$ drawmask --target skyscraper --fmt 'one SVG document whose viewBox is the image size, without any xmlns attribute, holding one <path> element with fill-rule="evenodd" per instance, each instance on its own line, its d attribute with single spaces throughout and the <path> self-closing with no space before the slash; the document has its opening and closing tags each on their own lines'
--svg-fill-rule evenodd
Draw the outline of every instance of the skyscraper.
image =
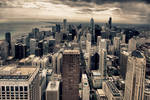
<svg viewBox="0 0 150 100">
<path fill-rule="evenodd" d="M 63 31 L 66 32 L 67 30 L 67 19 L 64 19 L 63 22 Z"/>
<path fill-rule="evenodd" d="M 27 46 L 25 44 L 19 43 L 17 44 L 15 44 L 15 58 L 17 59 L 21 59 L 27 57 Z"/>
<path fill-rule="evenodd" d="M 9 32 L 5 33 L 5 39 L 7 43 L 8 41 L 8 56 L 10 56 L 11 44 L 11 34 L 12 33 Z"/>
<path fill-rule="evenodd" d="M 63 58 L 62 71 L 62 81 L 63 79 L 62 88 L 62 100 L 79 100 L 79 90 L 80 74 L 80 54 L 79 50 L 65 50 L 63 54 Z"/>
<path fill-rule="evenodd" d="M 92 36 L 92 44 L 96 42 L 95 37 L 95 27 L 94 20 L 95 19 L 91 18 L 90 23 L 90 32 Z"/>
<path fill-rule="evenodd" d="M 110 17 L 108 22 L 109 26 L 109 29 L 113 28 L 112 27 L 112 18 Z"/>
<path fill-rule="evenodd" d="M 100 59 L 99 70 L 103 78 L 105 78 L 106 74 L 106 66 L 107 68 L 106 63 L 107 53 L 106 49 L 101 49 L 100 52 Z"/>
<path fill-rule="evenodd" d="M 124 100 L 144 100 L 144 88 L 145 76 L 146 62 L 145 58 L 142 53 L 136 50 L 137 51 L 133 51 L 132 54 L 128 57 L 127 70 L 125 83 L 125 87 Z"/>
</svg>

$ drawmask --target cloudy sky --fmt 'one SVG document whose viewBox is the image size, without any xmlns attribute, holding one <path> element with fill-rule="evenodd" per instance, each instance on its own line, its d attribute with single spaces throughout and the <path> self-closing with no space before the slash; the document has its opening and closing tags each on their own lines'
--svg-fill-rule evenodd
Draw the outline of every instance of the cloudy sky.
<svg viewBox="0 0 150 100">
<path fill-rule="evenodd" d="M 56 21 L 60 21 L 65 18 L 69 20 L 69 21 L 88 22 L 92 16 L 94 18 L 96 22 L 106 22 L 111 15 L 112 18 L 114 23 L 132 23 L 143 24 L 150 23 L 150 0 L 0 0 L 0 22 L 12 21 L 27 20 L 43 20 Z"/>
</svg>

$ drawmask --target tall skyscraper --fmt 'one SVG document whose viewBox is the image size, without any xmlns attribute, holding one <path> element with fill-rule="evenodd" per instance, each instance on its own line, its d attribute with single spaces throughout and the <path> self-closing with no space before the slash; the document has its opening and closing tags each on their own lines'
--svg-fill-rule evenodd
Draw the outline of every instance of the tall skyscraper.
<svg viewBox="0 0 150 100">
<path fill-rule="evenodd" d="M 36 46 L 37 46 L 36 39 L 32 39 L 34 38 L 30 39 L 30 54 L 35 54 Z"/>
<path fill-rule="evenodd" d="M 133 51 L 131 55 L 128 57 L 127 70 L 125 83 L 125 87 L 124 100 L 144 100 L 144 90 L 145 74 L 146 64 L 146 60 L 142 53 L 136 50 L 137 51 Z"/>
<path fill-rule="evenodd" d="M 10 53 L 11 47 L 11 34 L 12 33 L 8 32 L 6 33 L 5 34 L 5 39 L 7 43 L 8 41 L 8 56 L 10 56 L 11 51 Z"/>
<path fill-rule="evenodd" d="M 90 23 L 90 32 L 92 36 L 92 44 L 96 42 L 95 37 L 95 27 L 94 20 L 95 19 L 91 18 Z"/>
<path fill-rule="evenodd" d="M 99 70 L 103 78 L 105 78 L 106 74 L 106 67 L 107 69 L 106 63 L 107 53 L 106 49 L 101 49 L 100 52 L 100 61 L 98 62 L 100 62 L 99 66 Z"/>
<path fill-rule="evenodd" d="M 66 32 L 67 30 L 67 19 L 64 19 L 63 22 L 63 31 Z"/>
<path fill-rule="evenodd" d="M 27 57 L 27 46 L 25 44 L 19 43 L 17 44 L 15 44 L 15 58 L 17 59 L 21 59 Z"/>
<path fill-rule="evenodd" d="M 136 50 L 136 45 L 137 43 L 135 38 L 131 38 L 129 41 L 128 46 L 128 52 L 132 52 L 132 51 Z"/>
<path fill-rule="evenodd" d="M 80 74 L 80 54 L 79 50 L 65 50 L 63 54 L 63 58 L 62 71 L 62 81 L 63 79 L 62 88 L 62 100 L 79 100 L 79 90 Z"/>
<path fill-rule="evenodd" d="M 112 18 L 110 17 L 108 22 L 110 30 L 112 27 Z"/>
<path fill-rule="evenodd" d="M 129 53 L 125 51 L 122 51 L 120 54 L 120 71 L 123 78 L 124 79 L 125 79 L 127 70 L 127 65 Z"/>
</svg>

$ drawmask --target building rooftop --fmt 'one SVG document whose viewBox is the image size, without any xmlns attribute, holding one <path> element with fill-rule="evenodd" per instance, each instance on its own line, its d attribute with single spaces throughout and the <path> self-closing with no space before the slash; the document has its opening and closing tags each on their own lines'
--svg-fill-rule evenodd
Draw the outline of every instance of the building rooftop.
<svg viewBox="0 0 150 100">
<path fill-rule="evenodd" d="M 64 50 L 64 54 L 80 54 L 80 51 L 78 50 Z"/>
<path fill-rule="evenodd" d="M 106 81 L 106 83 L 111 92 L 113 96 L 120 96 L 120 92 L 119 91 L 115 85 L 112 81 Z"/>
<path fill-rule="evenodd" d="M 46 91 L 58 91 L 59 90 L 59 86 L 60 82 L 58 81 L 50 81 L 48 84 L 47 89 L 46 87 Z"/>
<path fill-rule="evenodd" d="M 0 80 L 3 79 L 26 79 L 30 78 L 31 75 L 35 72 L 37 68 L 36 67 L 28 66 L 22 66 L 20 67 L 16 65 L 10 65 L 6 66 L 0 67 Z"/>
<path fill-rule="evenodd" d="M 105 96 L 105 94 L 103 90 L 101 89 L 97 89 L 97 91 L 98 95 L 103 96 Z"/>
</svg>

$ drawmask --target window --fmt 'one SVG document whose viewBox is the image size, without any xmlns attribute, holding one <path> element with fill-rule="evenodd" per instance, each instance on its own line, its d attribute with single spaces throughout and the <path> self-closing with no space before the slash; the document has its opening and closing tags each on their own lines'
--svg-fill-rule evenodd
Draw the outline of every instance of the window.
<svg viewBox="0 0 150 100">
<path fill-rule="evenodd" d="M 28 91 L 28 89 L 26 85 L 24 88 L 24 91 Z"/>
<path fill-rule="evenodd" d="M 23 86 L 20 86 L 20 91 L 23 91 Z"/>
<path fill-rule="evenodd" d="M 15 91 L 18 91 L 18 87 L 16 85 L 15 87 Z"/>
<path fill-rule="evenodd" d="M 9 91 L 9 86 L 6 86 L 6 91 Z"/>
<path fill-rule="evenodd" d="M 2 87 L 2 91 L 5 91 L 5 87 L 3 85 Z"/>
<path fill-rule="evenodd" d="M 14 91 L 14 87 L 12 85 L 11 87 L 11 91 Z"/>
</svg>

